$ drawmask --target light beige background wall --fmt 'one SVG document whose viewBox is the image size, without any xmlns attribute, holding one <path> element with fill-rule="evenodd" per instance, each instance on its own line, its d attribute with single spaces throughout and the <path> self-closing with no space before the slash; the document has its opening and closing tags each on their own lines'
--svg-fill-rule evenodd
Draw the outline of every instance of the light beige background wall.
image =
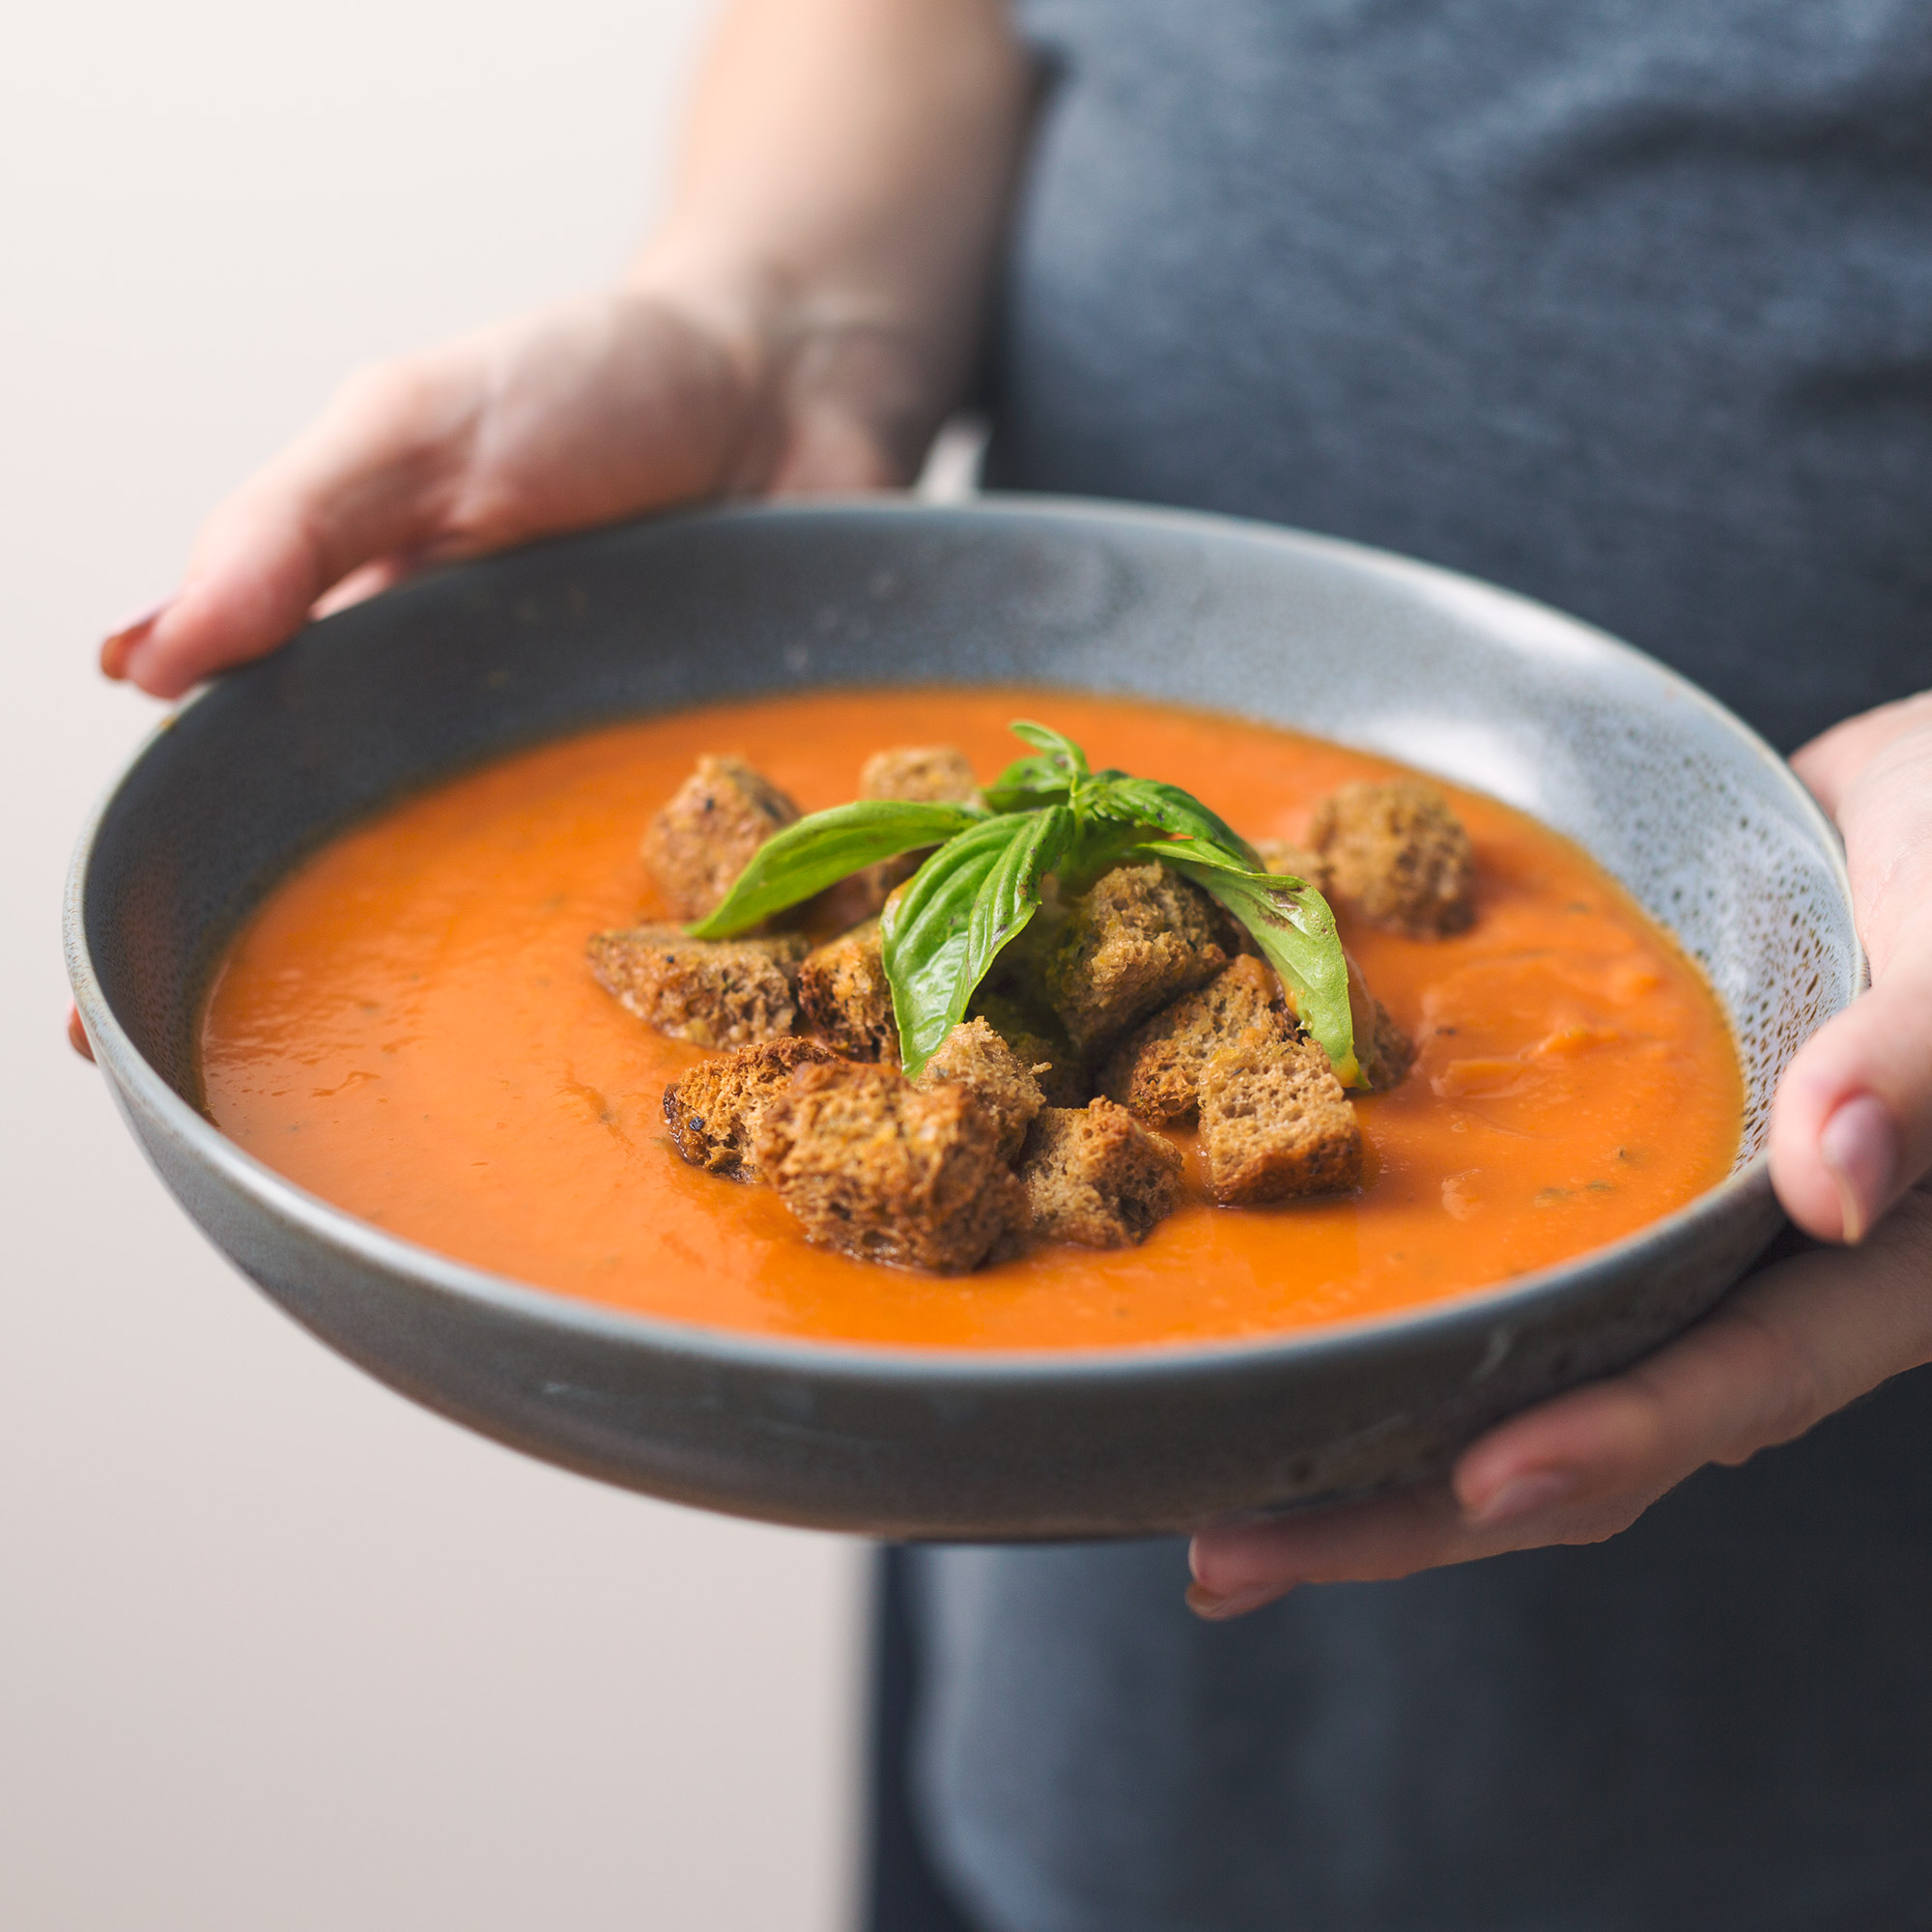
<svg viewBox="0 0 1932 1932">
<path fill-rule="evenodd" d="M 859 1567 L 849 1546 L 661 1508 L 524 1462 L 409 1406 L 332 1358 L 267 1306 L 198 1239 L 140 1162 L 93 1075 L 64 1045 L 57 908 L 68 846 L 84 809 L 153 714 L 94 677 L 92 649 L 105 628 L 166 591 L 201 512 L 303 420 L 348 366 L 598 278 L 618 264 L 649 216 L 675 100 L 710 12 L 709 0 L 343 0 L 301 9 L 274 0 L 67 0 L 7 10 L 0 30 L 0 1926 L 19 1932 L 261 1932 L 570 1926 L 824 1932 L 846 1921 Z"/>
</svg>

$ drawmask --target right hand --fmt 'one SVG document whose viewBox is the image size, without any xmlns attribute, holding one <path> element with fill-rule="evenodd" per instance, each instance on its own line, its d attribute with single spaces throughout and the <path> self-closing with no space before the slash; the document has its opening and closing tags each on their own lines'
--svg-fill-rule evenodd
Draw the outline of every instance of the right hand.
<svg viewBox="0 0 1932 1932">
<path fill-rule="evenodd" d="M 199 534 L 179 591 L 156 612 L 108 638 L 101 650 L 102 670 L 168 699 L 205 676 L 270 652 L 313 614 L 386 586 L 415 568 L 701 497 L 761 493 L 877 488 L 904 480 L 912 460 L 904 412 L 884 390 L 863 334 L 784 341 L 750 314 L 686 304 L 636 283 L 554 307 L 353 377 L 313 425 L 213 514 Z"/>
</svg>

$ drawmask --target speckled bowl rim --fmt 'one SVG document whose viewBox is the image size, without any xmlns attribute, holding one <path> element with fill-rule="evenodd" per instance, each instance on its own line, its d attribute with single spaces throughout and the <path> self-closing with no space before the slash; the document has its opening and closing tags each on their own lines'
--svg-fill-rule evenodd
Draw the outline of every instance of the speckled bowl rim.
<svg viewBox="0 0 1932 1932">
<path fill-rule="evenodd" d="M 1762 1149 L 1687 1205 L 1617 1240 L 1498 1284 L 1379 1314 L 1267 1335 L 1206 1342 L 1003 1350 L 771 1336 L 619 1310 L 477 1267 L 385 1232 L 307 1191 L 249 1154 L 181 1096 L 137 1049 L 104 998 L 86 940 L 84 908 L 91 856 L 102 824 L 131 774 L 211 686 L 172 709 L 135 747 L 91 810 L 76 840 L 64 893 L 64 945 L 72 994 L 98 1060 L 202 1159 L 311 1239 L 446 1295 L 613 1343 L 780 1372 L 805 1367 L 860 1378 L 885 1371 L 901 1381 L 1159 1379 L 1237 1360 L 1247 1367 L 1350 1352 L 1393 1337 L 1444 1337 L 1582 1288 L 1600 1268 L 1620 1272 L 1653 1250 L 1661 1262 L 1677 1243 L 1678 1231 L 1718 1215 L 1742 1197 L 1770 1195 L 1769 1153 Z M 1555 614 L 1575 637 L 1662 679 L 1731 736 L 1742 738 L 1812 826 L 1842 897 L 1857 984 L 1868 983 L 1868 965 L 1857 928 L 1844 848 L 1836 829 L 1785 759 L 1727 707 L 1683 674 L 1613 636 L 1527 597 L 1413 559 L 1341 539 L 1215 514 L 1071 497 L 1001 493 L 977 499 L 990 510 L 1094 515 L 1177 530 L 1223 531 L 1233 523 L 1259 541 L 1289 539 L 1297 553 L 1323 552 L 1466 602 L 1471 590 L 1542 620 Z M 828 496 L 794 501 L 679 510 L 658 519 L 811 516 L 845 508 L 921 514 L 914 500 L 881 496 Z M 610 716 L 608 723 L 666 714 L 649 710 Z M 946 514 L 971 513 L 972 505 L 952 503 Z"/>
</svg>

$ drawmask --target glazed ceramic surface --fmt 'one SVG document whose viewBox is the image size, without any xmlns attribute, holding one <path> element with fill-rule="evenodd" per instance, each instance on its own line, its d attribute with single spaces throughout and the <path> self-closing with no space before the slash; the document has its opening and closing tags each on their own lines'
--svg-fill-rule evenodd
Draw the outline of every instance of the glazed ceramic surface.
<svg viewBox="0 0 1932 1932">
<path fill-rule="evenodd" d="M 886 1536 L 1001 1538 L 1148 1533 L 1386 1486 L 1440 1466 L 1473 1434 L 1517 1406 L 1635 1358 L 1713 1306 L 1778 1226 L 1762 1150 L 1776 1078 L 1807 1034 L 1855 996 L 1863 973 L 1834 835 L 1780 760 L 1726 711 L 1653 661 L 1553 612 L 1465 580 L 1354 547 L 1222 519 L 1053 500 L 995 499 L 943 509 L 890 503 L 729 510 L 624 526 L 451 570 L 333 617 L 185 707 L 142 750 L 83 836 L 70 885 L 66 946 L 82 1018 L 125 1117 L 164 1179 L 208 1236 L 300 1323 L 394 1388 L 501 1441 L 603 1479 L 717 1510 Z M 757 1339 L 624 1315 L 518 1285 L 400 1241 L 306 1194 L 225 1141 L 199 1111 L 193 1051 L 199 994 L 222 945 L 278 877 L 327 836 L 397 794 L 518 746 L 604 721 L 699 701 L 827 685 L 984 682 L 1149 694 L 1296 726 L 1400 758 L 1520 806 L 1586 845 L 1700 960 L 1732 1015 L 1747 1087 L 1744 1148 L 1726 1183 L 1628 1240 L 1501 1289 L 1381 1320 L 1214 1348 L 1027 1355 L 915 1351 Z"/>
</svg>

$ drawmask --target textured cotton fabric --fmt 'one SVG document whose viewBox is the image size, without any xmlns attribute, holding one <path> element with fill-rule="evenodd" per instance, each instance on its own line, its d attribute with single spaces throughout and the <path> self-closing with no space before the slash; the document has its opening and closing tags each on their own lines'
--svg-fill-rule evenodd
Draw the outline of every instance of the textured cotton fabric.
<svg viewBox="0 0 1932 1932">
<path fill-rule="evenodd" d="M 1599 622 L 1688 671 L 1787 749 L 1834 720 L 1932 679 L 1932 0 L 1032 0 L 1020 17 L 1056 74 L 1016 220 L 996 355 L 995 482 L 1227 510 L 1385 545 L 1501 582 Z M 917 1552 L 916 1804 L 926 1845 L 970 1919 L 992 1932 L 1602 1932 L 1932 1925 L 1932 1383 L 1918 1374 L 1739 1471 L 1706 1470 L 1607 1546 L 1524 1554 L 1393 1584 L 1306 1590 L 1243 1624 L 1205 1627 L 1184 1612 L 1179 1545 Z"/>
<path fill-rule="evenodd" d="M 1932 570 L 1932 6 L 1914 0 L 1033 0 L 1020 14 L 1058 73 L 1018 219 L 1004 323 L 995 481 L 1227 510 L 1360 538 L 1499 582 L 1598 622 L 1695 675 L 1786 749 L 1838 717 L 1926 682 Z"/>
</svg>

